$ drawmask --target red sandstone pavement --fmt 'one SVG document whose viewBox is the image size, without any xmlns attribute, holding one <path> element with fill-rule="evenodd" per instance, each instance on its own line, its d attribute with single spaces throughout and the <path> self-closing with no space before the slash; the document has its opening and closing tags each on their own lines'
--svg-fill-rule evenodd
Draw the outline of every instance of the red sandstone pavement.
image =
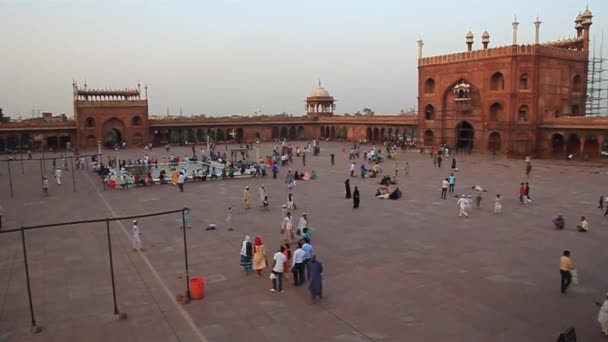
<svg viewBox="0 0 608 342">
<path fill-rule="evenodd" d="M 320 157 L 307 156 L 307 168 L 298 159 L 290 167 L 295 170 L 317 170 L 319 180 L 299 183 L 293 192 L 297 203 L 296 220 L 304 210 L 309 215 L 315 251 L 325 268 L 324 300 L 312 306 L 305 288 L 294 288 L 287 282 L 285 294 L 271 294 L 267 271 L 263 278 L 243 275 L 239 266 L 239 248 L 244 234 L 262 235 L 270 252 L 279 246 L 280 208 L 288 193 L 283 181 L 284 169 L 277 181 L 270 177 L 188 184 L 184 193 L 171 186 L 103 191 L 98 177 L 88 171 L 76 171 L 77 194 L 73 192 L 69 172 L 60 188 L 51 181 L 50 198 L 40 197 L 39 163 L 26 161 L 24 176 L 18 163 L 12 163 L 15 198 L 10 198 L 6 165 L 0 164 L 0 204 L 5 210 L 3 229 L 26 225 L 144 213 L 187 206 L 192 208 L 193 229 L 188 231 L 191 276 L 206 277 L 206 299 L 180 307 L 173 298 L 185 289 L 183 247 L 179 215 L 140 219 L 146 251 L 142 254 L 131 252 L 130 241 L 120 224 L 111 224 L 118 306 L 130 319 L 119 322 L 114 315 L 104 223 L 26 232 L 36 321 L 45 329 L 38 335 L 31 334 L 20 234 L 0 234 L 0 341 L 448 341 L 552 341 L 568 326 L 575 325 L 580 341 L 601 341 L 594 300 L 601 300 L 608 289 L 606 241 L 608 237 L 608 222 L 595 207 L 607 176 L 606 169 L 548 161 L 533 161 L 531 205 L 520 206 L 515 195 L 524 169 L 522 161 L 482 156 L 458 157 L 457 193 L 467 192 L 474 183 L 488 188 L 481 206 L 467 219 L 458 217 L 455 199 L 439 200 L 440 179 L 448 175 L 449 168 L 435 169 L 428 156 L 412 152 L 400 154 L 398 163 L 411 162 L 410 176 L 398 175 L 404 198 L 398 201 L 377 200 L 372 196 L 376 186 L 374 179 L 351 179 L 362 191 L 361 209 L 353 211 L 351 202 L 343 199 L 343 185 L 350 162 L 338 143 L 324 145 Z M 570 249 L 582 283 L 564 296 L 559 293 L 558 257 L 565 248 Z M 241 209 L 241 189 L 250 185 L 254 198 L 261 183 L 266 186 L 273 209 L 267 212 Z M 565 215 L 567 230 L 552 231 L 550 221 L 559 211 Z M 592 232 L 585 234 L 574 232 L 579 215 L 588 216 Z M 504 195 L 503 215 L 492 214 L 493 196 L 498 192 Z M 235 233 L 224 230 L 227 205 L 233 205 Z M 142 155 L 143 150 L 122 151 L 120 157 Z M 329 166 L 329 150 L 336 152 L 336 167 Z M 204 231 L 209 222 L 219 224 L 217 232 Z M 165 149 L 154 149 L 151 154 L 163 157 Z M 382 164 L 392 174 L 393 161 Z M 130 221 L 122 225 L 130 233 Z"/>
</svg>

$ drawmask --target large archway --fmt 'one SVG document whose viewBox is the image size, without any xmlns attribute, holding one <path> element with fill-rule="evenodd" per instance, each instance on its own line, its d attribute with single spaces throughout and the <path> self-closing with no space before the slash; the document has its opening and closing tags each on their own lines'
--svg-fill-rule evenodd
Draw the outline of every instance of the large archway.
<svg viewBox="0 0 608 342">
<path fill-rule="evenodd" d="M 494 132 L 489 135 L 488 140 L 488 152 L 493 152 L 491 153 L 500 152 L 501 150 L 501 137 L 499 133 L 498 132 Z"/>
<path fill-rule="evenodd" d="M 581 144 L 580 137 L 576 134 L 570 134 L 568 137 L 566 149 L 568 155 L 573 154 L 571 155 L 577 156 L 580 152 L 580 148 Z"/>
<path fill-rule="evenodd" d="M 592 135 L 587 135 L 586 137 L 585 135 L 585 140 L 583 148 L 583 157 L 586 158 L 594 159 L 599 157 L 600 153 L 600 149 L 599 142 L 596 136 Z"/>
<path fill-rule="evenodd" d="M 236 140 L 241 143 L 244 137 L 244 130 L 241 128 L 237 128 L 236 131 Z"/>
<path fill-rule="evenodd" d="M 305 132 L 304 127 L 300 126 L 298 126 L 297 131 L 297 138 L 300 139 L 304 139 L 305 137 Z"/>
<path fill-rule="evenodd" d="M 274 140 L 279 139 L 280 136 L 279 129 L 278 127 L 273 127 L 272 130 L 272 139 Z"/>
<path fill-rule="evenodd" d="M 288 135 L 288 128 L 286 127 L 282 127 L 280 131 L 280 138 L 283 139 L 287 139 Z"/>
<path fill-rule="evenodd" d="M 289 139 L 295 139 L 297 135 L 296 134 L 296 128 L 293 126 L 292 125 L 289 129 Z"/>
<path fill-rule="evenodd" d="M 373 133 L 373 141 L 379 141 L 380 139 L 380 132 L 378 128 L 374 128 Z"/>
<path fill-rule="evenodd" d="M 561 155 L 564 153 L 565 147 L 565 143 L 564 136 L 561 134 L 556 133 L 555 135 L 554 133 L 551 139 L 551 153 L 555 155 Z"/>
<path fill-rule="evenodd" d="M 105 121 L 103 125 L 102 132 L 104 146 L 113 147 L 117 144 L 119 144 L 123 141 L 124 123 L 120 120 L 114 117 Z"/>
<path fill-rule="evenodd" d="M 424 146 L 434 146 L 434 136 L 433 131 L 429 129 L 424 133 L 424 137 L 423 140 Z"/>
<path fill-rule="evenodd" d="M 455 146 L 457 150 L 467 151 L 471 151 L 473 149 L 474 137 L 474 129 L 472 125 L 466 121 L 463 121 L 456 126 L 456 142 Z"/>
</svg>

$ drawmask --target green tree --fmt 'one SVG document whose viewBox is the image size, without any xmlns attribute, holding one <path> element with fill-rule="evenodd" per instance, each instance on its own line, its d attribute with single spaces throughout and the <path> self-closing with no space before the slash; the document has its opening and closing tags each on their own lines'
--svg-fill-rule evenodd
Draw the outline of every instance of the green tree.
<svg viewBox="0 0 608 342">
<path fill-rule="evenodd" d="M 3 110 L 4 109 L 0 108 L 0 123 L 2 123 L 9 122 L 10 118 L 4 115 Z"/>
<path fill-rule="evenodd" d="M 368 116 L 372 116 L 376 113 L 374 111 L 369 108 L 364 108 L 363 111 L 364 115 Z"/>
</svg>

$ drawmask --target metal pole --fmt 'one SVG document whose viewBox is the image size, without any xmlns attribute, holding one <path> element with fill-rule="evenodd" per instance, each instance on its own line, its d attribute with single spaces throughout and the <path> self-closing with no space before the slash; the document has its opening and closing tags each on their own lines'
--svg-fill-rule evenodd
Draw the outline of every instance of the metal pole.
<svg viewBox="0 0 608 342">
<path fill-rule="evenodd" d="M 46 173 L 46 162 L 44 152 L 44 145 L 42 148 L 42 162 L 44 173 Z"/>
<path fill-rule="evenodd" d="M 7 163 L 9 179 L 9 183 L 10 187 L 11 198 L 13 198 L 14 194 L 13 195 L 13 190 L 12 179 L 10 163 L 12 161 L 9 159 Z"/>
<path fill-rule="evenodd" d="M 186 271 L 186 290 L 187 298 L 191 300 L 191 296 L 189 286 L 189 278 L 188 261 L 187 242 L 187 238 L 186 229 L 187 231 L 185 216 L 185 212 L 188 208 L 184 207 L 182 210 L 182 220 L 184 244 L 185 267 Z"/>
<path fill-rule="evenodd" d="M 116 293 L 115 282 L 113 266 L 113 259 L 112 248 L 110 230 L 110 222 L 108 218 L 106 218 L 106 227 L 108 243 L 109 256 L 110 262 L 111 278 L 113 294 L 114 312 L 115 315 L 118 315 L 119 313 L 117 306 Z"/>
<path fill-rule="evenodd" d="M 73 184 L 73 191 L 76 192 L 75 178 L 74 171 L 73 161 L 73 157 L 70 158 L 71 169 Z"/>
<path fill-rule="evenodd" d="M 44 181 L 43 164 L 42 159 L 39 159 L 40 163 L 41 180 L 42 184 L 43 192 L 44 194 Z"/>
<path fill-rule="evenodd" d="M 36 323 L 34 313 L 32 298 L 30 280 L 28 262 L 27 256 L 27 252 L 25 238 L 25 230 L 21 226 L 22 248 L 23 252 L 25 269 L 28 294 L 29 304 L 31 317 L 31 321 L 32 327 L 36 327 Z"/>
</svg>

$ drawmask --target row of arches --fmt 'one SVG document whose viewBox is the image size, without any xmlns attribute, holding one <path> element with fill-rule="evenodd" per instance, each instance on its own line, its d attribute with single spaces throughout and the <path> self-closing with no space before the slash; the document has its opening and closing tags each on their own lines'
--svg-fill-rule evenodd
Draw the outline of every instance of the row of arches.
<svg viewBox="0 0 608 342">
<path fill-rule="evenodd" d="M 505 115 L 502 104 L 498 102 L 494 102 L 490 107 L 489 112 L 489 121 L 505 121 Z M 528 121 L 529 117 L 529 110 L 527 105 L 521 105 L 518 110 L 518 114 L 517 119 L 520 122 L 524 122 Z M 425 108 L 424 112 L 425 120 L 435 120 L 435 109 L 432 104 L 428 104 Z"/>
<path fill-rule="evenodd" d="M 475 131 L 473 126 L 466 121 L 462 121 L 455 127 L 455 142 L 450 146 L 454 148 L 458 151 L 465 151 L 469 152 L 473 150 L 475 139 Z M 500 133 L 496 131 L 494 131 L 487 135 L 487 152 L 502 152 L 502 137 Z M 433 130 L 427 129 L 423 136 L 423 144 L 426 146 L 435 146 L 435 138 Z"/>
<path fill-rule="evenodd" d="M 178 144 L 197 142 L 206 142 L 208 136 L 211 141 L 223 142 L 226 141 L 242 141 L 244 136 L 244 132 L 243 128 L 168 128 L 164 129 L 159 129 L 154 131 L 154 140 L 155 144 L 161 144 L 165 143 Z M 256 133 L 256 137 L 259 138 L 259 133 Z"/>
<path fill-rule="evenodd" d="M 84 123 L 86 128 L 92 128 L 96 127 L 96 122 L 95 118 L 91 117 L 87 117 Z M 140 126 L 144 123 L 143 122 L 141 117 L 136 115 L 131 120 L 131 125 L 134 126 Z"/>
<path fill-rule="evenodd" d="M 295 127 L 296 126 L 286 127 L 276 127 L 276 126 L 272 128 L 272 140 L 281 139 L 305 139 L 305 131 L 303 126 L 299 126 Z"/>
<path fill-rule="evenodd" d="M 551 136 L 551 153 L 554 157 L 572 155 L 575 157 L 581 157 L 585 159 L 594 158 L 598 158 L 604 152 L 608 152 L 608 136 L 604 137 L 604 143 L 601 145 L 597 136 L 592 134 L 588 134 L 582 137 L 576 133 L 572 133 L 567 135 L 560 133 L 556 133 Z"/>
<path fill-rule="evenodd" d="M 381 141 L 397 141 L 401 140 L 408 141 L 415 141 L 417 137 L 417 128 L 384 128 L 380 128 L 376 127 L 374 128 L 368 127 L 366 132 L 367 140 L 370 141 L 380 142 Z"/>
<path fill-rule="evenodd" d="M 496 72 L 490 77 L 489 84 L 489 89 L 492 91 L 500 91 L 504 90 L 505 86 L 505 80 L 504 75 L 500 72 Z M 572 79 L 571 83 L 572 91 L 575 92 L 579 92 L 583 91 L 583 84 L 582 79 L 580 75 L 575 75 Z M 530 78 L 528 73 L 525 72 L 520 75 L 519 80 L 518 86 L 520 90 L 528 90 L 530 85 L 529 86 L 529 82 Z M 429 78 L 425 81 L 424 90 L 424 94 L 433 94 L 435 91 L 435 81 L 433 78 Z"/>
<path fill-rule="evenodd" d="M 345 127 L 322 126 L 321 126 L 320 129 L 320 137 L 322 138 L 335 139 L 344 139 L 344 140 L 348 139 L 348 129 Z"/>
</svg>

